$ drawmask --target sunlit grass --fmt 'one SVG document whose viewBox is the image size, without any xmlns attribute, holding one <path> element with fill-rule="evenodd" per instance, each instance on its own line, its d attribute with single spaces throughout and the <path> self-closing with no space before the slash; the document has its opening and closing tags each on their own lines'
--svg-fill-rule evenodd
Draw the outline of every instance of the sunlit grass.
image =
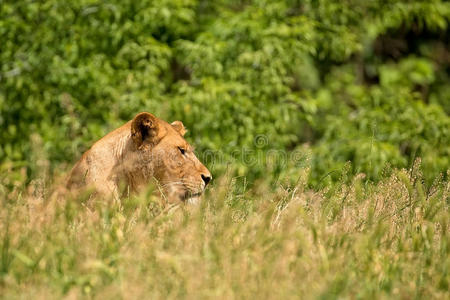
<svg viewBox="0 0 450 300">
<path fill-rule="evenodd" d="M 217 179 L 198 207 L 164 207 L 157 199 L 147 193 L 115 203 L 110 201 L 91 201 L 56 197 L 50 190 L 35 183 L 10 190 L 3 188 L 0 215 L 0 294 L 7 298 L 34 298 L 88 297 L 108 299 L 234 298 L 253 299 L 318 298 L 379 298 L 412 299 L 449 298 L 450 241 L 449 236 L 449 181 L 438 178 L 431 187 L 424 187 L 418 168 L 407 171 L 396 171 L 377 184 L 366 184 L 362 175 L 346 179 L 335 185 L 316 191 L 307 188 L 306 178 L 301 178 L 295 187 L 280 187 L 274 191 L 264 186 L 256 186 L 245 192 L 237 192 L 236 183 L 232 178 Z"/>
</svg>

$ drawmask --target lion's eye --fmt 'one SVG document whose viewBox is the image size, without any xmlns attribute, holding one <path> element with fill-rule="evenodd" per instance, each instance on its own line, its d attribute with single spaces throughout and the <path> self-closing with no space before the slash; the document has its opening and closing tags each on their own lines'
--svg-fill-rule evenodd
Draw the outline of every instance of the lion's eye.
<svg viewBox="0 0 450 300">
<path fill-rule="evenodd" d="M 183 154 L 185 154 L 185 149 L 184 149 L 180 147 L 177 148 L 180 150 L 181 154 L 185 155 Z"/>
</svg>

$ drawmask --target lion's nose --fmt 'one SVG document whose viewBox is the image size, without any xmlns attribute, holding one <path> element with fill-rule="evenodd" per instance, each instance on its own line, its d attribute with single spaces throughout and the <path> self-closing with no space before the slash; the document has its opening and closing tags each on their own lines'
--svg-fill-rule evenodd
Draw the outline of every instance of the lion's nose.
<svg viewBox="0 0 450 300">
<path fill-rule="evenodd" d="M 211 179 L 211 175 L 207 174 L 209 175 L 206 175 L 202 174 L 201 176 L 204 182 L 205 182 L 205 186 L 210 182 L 212 178 Z"/>
</svg>

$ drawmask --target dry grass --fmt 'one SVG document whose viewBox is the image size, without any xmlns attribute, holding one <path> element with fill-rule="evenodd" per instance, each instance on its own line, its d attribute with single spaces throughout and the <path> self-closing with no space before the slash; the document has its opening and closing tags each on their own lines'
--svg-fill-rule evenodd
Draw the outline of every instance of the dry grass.
<svg viewBox="0 0 450 300">
<path fill-rule="evenodd" d="M 400 298 L 449 299 L 450 240 L 449 235 L 449 181 L 437 180 L 430 189 L 422 186 L 419 171 L 396 171 L 377 184 L 365 184 L 362 175 L 319 191 L 307 190 L 304 178 L 294 187 L 269 191 L 263 185 L 243 193 L 234 192 L 236 183 L 226 178 L 217 180 L 200 206 L 162 208 L 157 199 L 145 194 L 116 203 L 101 200 L 87 207 L 85 199 L 59 199 L 45 193 L 47 189 L 36 183 L 10 191 L 3 187 L 0 215 L 0 295 L 6 298 L 74 298 L 127 299 L 218 298 L 222 299 L 351 298 Z"/>
</svg>

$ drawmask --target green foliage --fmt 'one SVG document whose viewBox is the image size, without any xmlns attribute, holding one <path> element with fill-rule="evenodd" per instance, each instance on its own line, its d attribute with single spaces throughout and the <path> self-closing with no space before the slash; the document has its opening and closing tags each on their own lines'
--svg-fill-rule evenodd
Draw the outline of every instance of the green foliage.
<svg viewBox="0 0 450 300">
<path fill-rule="evenodd" d="M 201 158 L 205 151 L 214 151 L 216 156 L 209 164 L 215 175 L 224 173 L 230 164 L 237 173 L 252 180 L 263 177 L 274 183 L 281 177 L 290 181 L 297 179 L 298 162 L 286 161 L 270 164 L 258 155 L 283 150 L 286 158 L 297 151 L 304 153 L 302 165 L 312 169 L 311 183 L 319 183 L 324 178 L 336 180 L 348 160 L 352 162 L 351 172 L 364 172 L 368 179 L 378 180 L 385 165 L 408 167 L 416 157 L 421 157 L 427 182 L 449 167 L 450 123 L 448 23 L 450 16 L 450 4 L 444 1 L 357 1 L 353 0 L 289 1 L 207 1 L 195 0 L 151 1 L 63 1 L 59 0 L 33 1 L 20 0 L 0 2 L 0 162 L 16 170 L 25 166 L 31 179 L 39 174 L 35 147 L 51 164 L 50 169 L 72 162 L 97 139 L 130 119 L 139 111 L 149 111 L 170 121 L 180 118 L 190 130 L 188 138 L 196 145 Z M 258 136 L 265 136 L 263 146 L 255 143 Z M 245 149 L 253 162 L 247 163 Z"/>
</svg>

